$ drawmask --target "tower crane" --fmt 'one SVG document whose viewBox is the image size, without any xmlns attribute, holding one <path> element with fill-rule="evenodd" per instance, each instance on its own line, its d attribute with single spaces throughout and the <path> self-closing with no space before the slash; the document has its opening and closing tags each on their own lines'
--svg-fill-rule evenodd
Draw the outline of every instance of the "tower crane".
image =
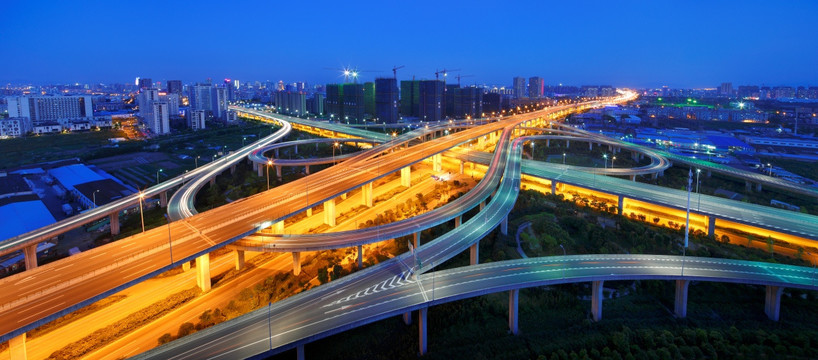
<svg viewBox="0 0 818 360">
<path fill-rule="evenodd" d="M 394 79 L 396 79 L 396 76 L 397 70 L 406 67 L 403 65 L 399 66 L 394 66 L 392 69 Z"/>
</svg>

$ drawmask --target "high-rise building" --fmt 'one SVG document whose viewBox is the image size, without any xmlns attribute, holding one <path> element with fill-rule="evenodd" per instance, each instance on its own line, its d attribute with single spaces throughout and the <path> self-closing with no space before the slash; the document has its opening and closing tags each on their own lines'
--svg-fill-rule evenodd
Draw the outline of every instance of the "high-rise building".
<svg viewBox="0 0 818 360">
<path fill-rule="evenodd" d="M 19 97 L 6 97 L 8 108 L 9 117 L 26 117 L 35 125 L 41 122 L 56 121 L 64 119 L 68 119 L 89 118 L 93 117 L 93 109 L 92 98 L 89 96 L 23 96 Z"/>
<path fill-rule="evenodd" d="M 276 91 L 274 98 L 274 102 L 277 112 L 283 114 L 297 116 L 306 115 L 307 111 L 306 102 L 306 94 L 303 92 L 298 92 Z"/>
<path fill-rule="evenodd" d="M 151 117 L 148 118 L 147 125 L 153 133 L 157 135 L 170 133 L 169 118 L 169 110 L 168 103 L 164 101 L 153 101 L 151 105 Z"/>
<path fill-rule="evenodd" d="M 312 114 L 318 116 L 323 116 L 325 112 L 324 111 L 324 106 L 325 96 L 320 93 L 315 93 L 312 97 L 307 100 L 307 111 Z"/>
<path fill-rule="evenodd" d="M 502 106 L 502 95 L 499 93 L 486 93 L 488 94 L 483 94 L 482 99 L 482 108 L 483 106 L 482 112 L 486 112 L 487 114 L 491 114 L 492 112 L 496 114 L 501 112 Z"/>
<path fill-rule="evenodd" d="M 365 119 L 366 109 L 365 88 L 363 84 L 345 83 L 343 86 L 343 121 L 347 121 L 351 123 L 360 123 Z"/>
<path fill-rule="evenodd" d="M 364 100 L 364 110 L 367 115 L 371 118 L 376 116 L 375 86 L 375 82 L 365 82 L 363 87 L 364 93 L 363 92 Z"/>
<path fill-rule="evenodd" d="M 719 95 L 724 96 L 730 97 L 733 96 L 733 90 L 732 83 L 728 82 L 724 82 L 726 83 L 721 83 L 719 90 Z"/>
<path fill-rule="evenodd" d="M 524 77 L 514 77 L 513 80 L 513 89 L 514 99 L 518 99 L 526 97 L 526 81 Z"/>
<path fill-rule="evenodd" d="M 207 85 L 197 84 L 189 87 L 189 104 L 191 109 L 196 110 L 203 110 L 212 111 L 211 106 L 212 102 L 211 97 L 211 87 Z"/>
<path fill-rule="evenodd" d="M 325 112 L 328 114 L 331 120 L 343 121 L 343 84 L 327 84 L 326 89 Z"/>
<path fill-rule="evenodd" d="M 460 92 L 460 86 L 456 84 L 446 84 L 443 99 L 442 107 L 444 110 L 442 116 L 443 118 L 450 117 L 461 118 L 462 110 L 460 100 L 461 93 Z"/>
<path fill-rule="evenodd" d="M 159 94 L 158 89 L 148 88 L 146 89 L 141 89 L 138 95 L 137 101 L 139 108 L 139 116 L 144 119 L 148 119 L 152 117 L 152 112 L 153 110 L 152 103 L 159 100 Z"/>
<path fill-rule="evenodd" d="M 181 80 L 167 80 L 167 92 L 170 94 L 176 94 L 180 96 L 182 95 L 183 91 L 183 86 Z"/>
<path fill-rule="evenodd" d="M 469 87 L 460 89 L 459 104 L 460 113 L 458 117 L 466 117 L 477 118 L 482 116 L 483 110 L 483 90 L 475 87 Z"/>
<path fill-rule="evenodd" d="M 141 89 L 153 88 L 153 83 L 151 78 L 138 78 L 138 87 Z"/>
<path fill-rule="evenodd" d="M 376 78 L 375 80 L 376 112 L 378 121 L 388 123 L 398 123 L 398 95 L 397 80 L 393 78 Z"/>
<path fill-rule="evenodd" d="M 443 119 L 444 93 L 445 86 L 443 81 L 437 80 L 425 80 L 420 81 L 419 96 L 419 118 L 424 121 L 438 121 Z"/>
<path fill-rule="evenodd" d="M 401 115 L 404 117 L 418 117 L 420 112 L 419 107 L 420 101 L 419 97 L 420 81 L 412 80 L 411 81 L 405 80 L 400 82 L 400 106 L 399 110 Z"/>
<path fill-rule="evenodd" d="M 228 97 L 228 93 L 227 88 L 223 87 L 212 87 L 211 89 L 212 93 L 211 97 L 212 103 L 211 109 L 213 116 L 222 120 L 227 120 L 226 116 L 227 114 L 229 102 Z"/>
<path fill-rule="evenodd" d="M 529 77 L 529 86 L 528 90 L 529 98 L 540 98 L 544 96 L 544 79 L 540 77 Z"/>
<path fill-rule="evenodd" d="M 170 116 L 178 116 L 179 114 L 180 99 L 180 95 L 176 93 L 165 93 L 159 92 L 159 100 L 164 101 L 168 103 L 169 111 Z"/>
<path fill-rule="evenodd" d="M 207 113 L 205 110 L 187 110 L 187 121 L 189 129 L 196 130 L 205 129 L 205 124 Z"/>
<path fill-rule="evenodd" d="M 214 86 L 197 84 L 190 87 L 189 101 L 191 109 L 196 110 L 206 110 L 210 116 L 226 121 L 226 117 L 229 105 L 227 88 Z"/>
</svg>

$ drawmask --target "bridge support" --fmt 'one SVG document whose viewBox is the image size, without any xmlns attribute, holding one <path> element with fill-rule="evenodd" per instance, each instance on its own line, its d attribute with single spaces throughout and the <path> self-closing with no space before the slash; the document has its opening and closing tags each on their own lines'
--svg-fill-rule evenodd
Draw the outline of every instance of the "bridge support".
<svg viewBox="0 0 818 360">
<path fill-rule="evenodd" d="M 9 358 L 12 360 L 23 360 L 27 359 L 26 342 L 26 333 L 24 333 L 15 337 L 14 337 L 9 340 Z"/>
<path fill-rule="evenodd" d="M 216 185 L 215 177 L 214 177 L 210 179 L 209 184 L 211 187 Z"/>
<path fill-rule="evenodd" d="M 305 165 L 305 174 L 308 175 L 310 174 L 310 165 Z"/>
<path fill-rule="evenodd" d="M 674 311 L 677 318 L 685 318 L 687 311 L 687 302 L 688 294 L 689 280 L 676 280 L 676 284 L 675 303 Z"/>
<path fill-rule="evenodd" d="M 284 234 L 285 230 L 284 221 L 279 221 L 272 225 L 272 232 L 275 234 Z"/>
<path fill-rule="evenodd" d="M 300 252 L 294 252 L 292 253 L 293 261 L 293 274 L 297 276 L 301 274 L 301 269 Z"/>
<path fill-rule="evenodd" d="M 275 169 L 277 178 L 280 182 L 282 179 L 282 167 L 279 165 L 275 165 Z"/>
<path fill-rule="evenodd" d="M 707 215 L 708 221 L 708 226 L 707 235 L 711 237 L 715 236 L 716 217 L 712 215 L 708 216 Z"/>
<path fill-rule="evenodd" d="M 567 149 L 570 148 L 570 140 L 566 140 L 566 147 Z"/>
<path fill-rule="evenodd" d="M 358 269 L 362 269 L 363 265 L 363 252 L 362 245 L 358 245 L 357 249 L 358 255 L 357 259 Z"/>
<path fill-rule="evenodd" d="M 211 288 L 210 263 L 210 258 L 209 253 L 206 253 L 196 258 L 197 278 L 197 286 L 204 292 L 208 292 Z"/>
<path fill-rule="evenodd" d="M 298 345 L 296 350 L 297 354 L 297 360 L 304 360 L 305 358 L 305 354 L 304 345 L 302 344 L 300 345 Z"/>
<path fill-rule="evenodd" d="M 256 167 L 257 172 L 257 176 L 261 177 L 264 176 L 263 167 L 268 165 L 261 166 L 260 164 L 254 163 L 253 162 L 255 169 Z"/>
<path fill-rule="evenodd" d="M 404 313 L 402 317 L 403 317 L 403 320 L 406 325 L 411 325 L 412 321 L 411 316 L 411 311 Z"/>
<path fill-rule="evenodd" d="M 35 268 L 38 266 L 37 257 L 37 244 L 33 244 L 24 248 L 23 247 L 24 259 L 26 270 L 30 270 Z"/>
<path fill-rule="evenodd" d="M 311 217 L 313 215 L 313 211 L 312 207 L 311 207 L 306 210 L 306 215 L 307 217 Z"/>
<path fill-rule="evenodd" d="M 593 149 L 593 142 L 589 142 L 589 151 Z"/>
<path fill-rule="evenodd" d="M 190 261 L 185 261 L 182 265 L 183 272 L 186 272 L 190 270 L 191 266 L 191 265 Z"/>
<path fill-rule="evenodd" d="M 407 167 L 401 168 L 401 186 L 410 187 L 411 185 L 411 168 L 412 167 L 408 166 Z"/>
<path fill-rule="evenodd" d="M 433 171 L 439 172 L 442 171 L 442 154 L 438 153 L 438 154 L 433 155 L 432 160 L 433 158 Z"/>
<path fill-rule="evenodd" d="M 624 208 L 624 197 L 623 195 L 619 195 L 618 198 L 618 214 L 621 215 L 623 214 Z"/>
<path fill-rule="evenodd" d="M 765 312 L 769 319 L 775 321 L 779 321 L 780 311 L 780 299 L 783 292 L 784 288 L 779 286 L 771 286 L 766 286 L 766 291 Z"/>
<path fill-rule="evenodd" d="M 324 211 L 323 210 L 324 218 L 324 223 L 332 227 L 336 226 L 336 221 L 335 200 L 331 199 L 323 203 Z"/>
<path fill-rule="evenodd" d="M 509 329 L 512 335 L 516 335 L 518 332 L 518 305 L 519 289 L 514 289 L 509 291 L 509 310 L 508 319 Z"/>
<path fill-rule="evenodd" d="M 479 209 L 481 212 L 484 208 L 486 203 L 485 200 L 479 203 Z"/>
<path fill-rule="evenodd" d="M 464 161 L 461 160 L 459 164 L 459 173 L 460 175 L 464 174 Z"/>
<path fill-rule="evenodd" d="M 235 165 L 231 165 L 230 170 L 231 174 L 235 174 L 236 170 L 236 165 L 234 164 Z"/>
<path fill-rule="evenodd" d="M 462 215 L 455 217 L 455 228 L 458 228 L 462 223 Z"/>
<path fill-rule="evenodd" d="M 413 245 L 416 250 L 419 247 L 420 243 L 420 232 L 415 232 L 413 235 L 413 240 L 414 244 Z"/>
<path fill-rule="evenodd" d="M 470 253 L 470 265 L 477 265 L 479 262 L 479 241 L 469 247 Z"/>
<path fill-rule="evenodd" d="M 634 182 L 636 181 L 636 175 L 630 175 L 630 180 Z"/>
<path fill-rule="evenodd" d="M 761 183 L 757 183 L 756 186 L 756 192 L 761 192 L 762 190 L 762 185 Z"/>
<path fill-rule="evenodd" d="M 372 207 L 373 205 L 373 186 L 371 182 L 362 186 L 361 189 L 362 200 L 361 204 L 366 206 L 368 207 Z"/>
<path fill-rule="evenodd" d="M 118 235 L 120 232 L 119 213 L 118 211 L 109 215 L 110 232 L 112 236 L 114 235 Z"/>
<path fill-rule="evenodd" d="M 557 187 L 557 183 L 556 181 L 552 181 L 551 184 L 551 193 L 552 195 L 556 195 Z"/>
<path fill-rule="evenodd" d="M 242 270 L 245 266 L 245 251 L 243 250 L 238 250 L 238 249 L 234 251 L 235 253 L 235 266 L 236 270 Z"/>
<path fill-rule="evenodd" d="M 164 208 L 167 207 L 167 193 L 168 192 L 164 191 L 159 194 L 160 196 L 160 207 Z"/>
<path fill-rule="evenodd" d="M 604 281 L 600 280 L 601 281 L 592 281 L 592 304 L 591 308 L 593 320 L 597 321 L 601 320 L 602 314 L 603 290 L 603 285 Z"/>
<path fill-rule="evenodd" d="M 294 145 L 294 154 L 296 154 L 297 156 L 298 152 L 298 145 L 296 145 L 298 144 Z"/>
<path fill-rule="evenodd" d="M 550 139 L 546 139 L 546 147 L 550 147 Z"/>
<path fill-rule="evenodd" d="M 275 158 L 280 158 L 279 153 L 279 149 L 277 148 L 275 149 L 274 150 Z"/>
<path fill-rule="evenodd" d="M 418 318 L 419 340 L 419 351 L 420 355 L 425 355 L 427 351 L 427 312 L 428 308 L 421 308 L 418 312 Z"/>
<path fill-rule="evenodd" d="M 501 232 L 504 235 L 508 235 L 508 216 L 506 215 L 501 222 L 500 226 Z"/>
</svg>

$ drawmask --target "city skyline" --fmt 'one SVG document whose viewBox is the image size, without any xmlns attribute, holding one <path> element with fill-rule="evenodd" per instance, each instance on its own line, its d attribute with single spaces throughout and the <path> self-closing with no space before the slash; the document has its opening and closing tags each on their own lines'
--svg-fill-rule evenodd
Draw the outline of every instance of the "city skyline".
<svg viewBox="0 0 818 360">
<path fill-rule="evenodd" d="M 409 7 L 362 2 L 351 6 L 323 2 L 309 8 L 298 4 L 243 4 L 239 6 L 208 3 L 195 7 L 171 4 L 147 3 L 137 8 L 128 4 L 93 2 L 79 6 L 57 3 L 47 7 L 18 2 L 6 5 L 10 18 L 0 26 L 5 49 L 17 49 L 4 55 L 0 64 L 6 71 L 0 78 L 3 83 L 128 83 L 138 76 L 194 82 L 210 78 L 221 79 L 305 81 L 314 84 L 343 82 L 339 72 L 327 69 L 347 67 L 376 72 L 361 73 L 364 80 L 392 76 L 392 66 L 406 65 L 398 71 L 398 79 L 433 79 L 438 68 L 459 68 L 462 75 L 475 75 L 462 84 L 510 85 L 513 76 L 542 77 L 546 85 L 608 84 L 620 87 L 717 87 L 720 83 L 799 86 L 818 83 L 818 75 L 810 63 L 818 54 L 818 46 L 809 40 L 811 18 L 818 6 L 810 2 L 771 4 L 760 2 L 728 2 L 713 4 L 648 4 L 633 2 L 587 6 L 529 3 L 510 8 L 494 8 L 486 2 Z M 581 17 L 559 16 L 582 11 Z M 334 41 L 327 37 L 341 31 Z M 197 26 L 186 26 L 195 18 Z M 287 49 L 300 49 L 287 55 Z M 493 18 L 481 20 L 488 13 Z"/>
</svg>

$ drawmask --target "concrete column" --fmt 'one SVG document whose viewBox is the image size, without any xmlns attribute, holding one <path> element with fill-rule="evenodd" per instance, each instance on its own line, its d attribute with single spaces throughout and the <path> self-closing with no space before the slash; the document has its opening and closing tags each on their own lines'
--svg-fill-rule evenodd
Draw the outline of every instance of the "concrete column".
<svg viewBox="0 0 818 360">
<path fill-rule="evenodd" d="M 341 200 L 346 200 L 347 198 L 347 193 L 344 193 L 340 195 Z"/>
<path fill-rule="evenodd" d="M 293 261 L 293 274 L 297 276 L 300 275 L 301 271 L 300 252 L 294 252 L 292 253 Z"/>
<path fill-rule="evenodd" d="M 272 225 L 272 230 L 274 234 L 284 234 L 285 230 L 284 223 L 284 221 L 279 221 Z"/>
<path fill-rule="evenodd" d="M 433 155 L 433 170 L 437 172 L 442 171 L 442 155 L 438 153 L 438 154 Z"/>
<path fill-rule="evenodd" d="M 708 216 L 707 215 L 708 221 L 708 230 L 707 235 L 711 237 L 715 236 L 715 231 L 716 217 L 712 215 Z"/>
<path fill-rule="evenodd" d="M 546 139 L 546 147 L 550 147 L 550 139 Z"/>
<path fill-rule="evenodd" d="M 462 215 L 460 216 L 455 217 L 455 228 L 459 227 L 462 223 Z"/>
<path fill-rule="evenodd" d="M 779 321 L 780 311 L 780 299 L 784 289 L 783 287 L 775 286 L 771 286 L 766 286 L 766 291 L 765 312 L 769 319 L 775 321 Z"/>
<path fill-rule="evenodd" d="M 510 332 L 515 335 L 518 333 L 518 305 L 519 289 L 514 289 L 509 291 L 509 308 L 508 321 Z"/>
<path fill-rule="evenodd" d="M 752 183 L 750 181 L 746 180 L 745 183 L 745 187 L 748 192 L 751 191 L 752 191 Z"/>
<path fill-rule="evenodd" d="M 411 311 L 403 314 L 403 320 L 406 325 L 411 325 L 412 321 L 411 316 Z"/>
<path fill-rule="evenodd" d="M 279 149 L 277 148 L 275 149 L 274 150 L 275 158 L 280 158 L 279 153 Z"/>
<path fill-rule="evenodd" d="M 419 351 L 420 355 L 424 355 L 427 351 L 427 308 L 421 308 L 418 312 L 418 318 L 419 340 Z"/>
<path fill-rule="evenodd" d="M 205 292 L 209 291 L 211 288 L 210 263 L 209 253 L 206 253 L 196 258 L 197 278 L 197 284 L 202 291 Z"/>
<path fill-rule="evenodd" d="M 620 195 L 618 197 L 618 214 L 622 215 L 624 210 L 624 196 Z"/>
<path fill-rule="evenodd" d="M 215 177 L 214 177 L 210 179 L 209 184 L 211 186 L 215 186 L 216 184 Z"/>
<path fill-rule="evenodd" d="M 311 207 L 306 210 L 306 215 L 307 217 L 311 217 L 313 215 L 313 211 L 312 207 Z"/>
<path fill-rule="evenodd" d="M 110 231 L 112 236 L 113 235 L 118 235 L 120 232 L 119 213 L 118 211 L 109 215 Z"/>
<path fill-rule="evenodd" d="M 464 161 L 461 160 L 459 164 L 459 174 L 464 174 Z"/>
<path fill-rule="evenodd" d="M 570 148 L 570 140 L 566 140 L 566 148 Z"/>
<path fill-rule="evenodd" d="M 236 171 L 236 165 L 234 164 L 235 165 L 231 165 L 230 170 L 231 174 L 234 174 Z"/>
<path fill-rule="evenodd" d="M 164 208 L 167 207 L 167 193 L 168 192 L 164 191 L 159 194 L 160 196 L 160 207 Z"/>
<path fill-rule="evenodd" d="M 709 178 L 710 178 L 712 174 L 711 170 L 708 169 L 706 172 L 706 177 Z"/>
<path fill-rule="evenodd" d="M 336 226 L 336 221 L 335 200 L 331 199 L 323 203 L 324 211 L 324 223 L 332 227 Z"/>
<path fill-rule="evenodd" d="M 27 270 L 35 269 L 38 265 L 37 258 L 37 243 L 32 245 L 28 246 L 23 249 L 25 265 Z"/>
<path fill-rule="evenodd" d="M 373 205 L 373 195 L 372 197 L 373 191 L 373 186 L 371 182 L 362 186 L 361 190 L 362 200 L 361 204 L 366 206 L 368 207 L 372 207 Z"/>
<path fill-rule="evenodd" d="M 184 272 L 190 271 L 191 265 L 190 261 L 186 261 L 182 264 L 182 268 Z"/>
<path fill-rule="evenodd" d="M 12 360 L 27 360 L 26 341 L 26 333 L 22 334 L 17 336 L 9 339 L 9 358 Z"/>
<path fill-rule="evenodd" d="M 636 175 L 630 175 L 630 180 L 634 182 L 635 182 L 636 178 Z"/>
<path fill-rule="evenodd" d="M 500 226 L 501 230 L 501 233 L 504 235 L 508 235 L 508 216 L 506 215 L 501 222 Z"/>
<path fill-rule="evenodd" d="M 479 205 L 479 209 L 481 212 L 484 208 L 486 204 L 485 200 L 483 201 L 481 201 Z"/>
<path fill-rule="evenodd" d="M 556 181 L 552 181 L 551 184 L 551 193 L 552 195 L 556 195 L 557 187 L 557 183 Z"/>
<path fill-rule="evenodd" d="M 604 281 L 600 280 L 601 281 L 592 281 L 592 309 L 593 320 L 597 321 L 601 320 L 602 314 L 603 288 Z"/>
<path fill-rule="evenodd" d="M 687 311 L 687 302 L 688 294 L 689 280 L 676 280 L 675 307 L 674 311 L 677 318 L 685 318 Z"/>
<path fill-rule="evenodd" d="M 261 177 L 264 176 L 265 176 L 264 171 L 264 167 L 268 165 L 265 164 L 264 166 L 254 163 L 254 165 L 256 168 L 257 172 L 257 176 Z"/>
<path fill-rule="evenodd" d="M 275 165 L 275 167 L 276 175 L 279 181 L 283 180 L 282 179 L 282 167 L 279 165 Z"/>
<path fill-rule="evenodd" d="M 411 186 L 411 169 L 408 165 L 407 167 L 401 168 L 401 186 L 403 186 L 407 187 Z"/>
<path fill-rule="evenodd" d="M 358 269 L 362 269 L 363 266 L 362 261 L 363 263 L 363 252 L 362 245 L 358 245 L 357 249 L 358 253 L 358 257 L 357 261 L 358 265 Z"/>
<path fill-rule="evenodd" d="M 300 345 L 298 345 L 296 350 L 297 352 L 297 360 L 304 360 L 305 358 L 305 354 L 304 345 L 302 344 Z"/>
<path fill-rule="evenodd" d="M 761 183 L 757 183 L 756 186 L 756 192 L 761 192 L 762 190 L 762 185 Z"/>
<path fill-rule="evenodd" d="M 477 242 L 469 247 L 470 253 L 470 265 L 477 265 L 479 262 L 479 242 Z"/>
<path fill-rule="evenodd" d="M 305 165 L 305 172 L 308 176 L 310 173 L 310 165 Z"/>
<path fill-rule="evenodd" d="M 593 142 L 589 142 L 589 150 L 592 150 L 593 148 Z"/>
<path fill-rule="evenodd" d="M 236 249 L 234 252 L 235 252 L 235 266 L 236 270 L 242 270 L 245 266 L 245 251 Z"/>
<path fill-rule="evenodd" d="M 419 247 L 420 243 L 420 232 L 415 232 L 413 235 L 413 240 L 414 244 L 413 245 L 416 250 Z"/>
<path fill-rule="evenodd" d="M 294 145 L 294 152 L 297 156 L 298 152 L 298 145 Z"/>
</svg>

